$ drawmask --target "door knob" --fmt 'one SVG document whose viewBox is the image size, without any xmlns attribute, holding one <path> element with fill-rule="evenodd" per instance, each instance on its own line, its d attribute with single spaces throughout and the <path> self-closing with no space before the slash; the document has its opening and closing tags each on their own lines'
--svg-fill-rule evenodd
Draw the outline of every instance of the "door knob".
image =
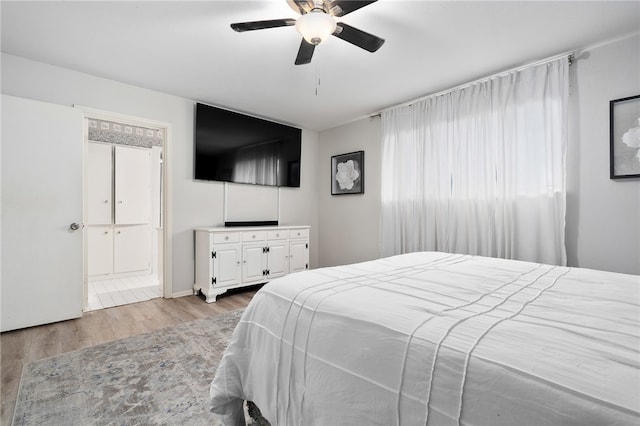
<svg viewBox="0 0 640 426">
<path fill-rule="evenodd" d="M 79 229 L 80 227 L 81 226 L 77 223 L 74 223 L 70 224 L 69 228 L 74 231 Z"/>
</svg>

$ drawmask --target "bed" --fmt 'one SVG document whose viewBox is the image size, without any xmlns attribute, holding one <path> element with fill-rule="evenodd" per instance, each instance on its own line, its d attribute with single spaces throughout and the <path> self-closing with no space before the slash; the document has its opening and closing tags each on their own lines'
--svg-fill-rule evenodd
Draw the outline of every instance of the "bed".
<svg viewBox="0 0 640 426">
<path fill-rule="evenodd" d="M 273 426 L 280 425 L 601 425 L 640 425 L 640 276 L 440 252 L 421 252 L 390 257 L 373 261 L 297 273 L 272 281 L 256 293 L 237 326 L 210 387 L 212 411 L 219 414 L 225 426 L 244 425 L 243 401 L 253 401 Z"/>
</svg>

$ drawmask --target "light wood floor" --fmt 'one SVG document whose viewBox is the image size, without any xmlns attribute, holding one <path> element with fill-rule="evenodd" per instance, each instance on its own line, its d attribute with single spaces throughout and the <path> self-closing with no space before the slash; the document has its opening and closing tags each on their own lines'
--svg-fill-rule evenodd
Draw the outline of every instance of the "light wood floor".
<svg viewBox="0 0 640 426">
<path fill-rule="evenodd" d="M 217 315 L 233 310 L 246 307 L 256 291 L 256 287 L 245 291 L 219 296 L 217 302 L 209 304 L 195 296 L 190 296 L 172 299 L 157 299 L 85 313 L 82 318 L 46 325 L 2 333 L 0 337 L 1 399 L 0 425 L 11 425 L 23 365 L 29 362 L 119 339 L 152 331 L 186 322 Z"/>
</svg>

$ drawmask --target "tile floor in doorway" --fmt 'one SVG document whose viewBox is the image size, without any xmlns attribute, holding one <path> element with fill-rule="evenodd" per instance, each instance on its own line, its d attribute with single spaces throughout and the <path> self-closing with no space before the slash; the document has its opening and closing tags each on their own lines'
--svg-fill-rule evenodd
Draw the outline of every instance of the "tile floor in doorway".
<svg viewBox="0 0 640 426">
<path fill-rule="evenodd" d="M 162 295 L 157 276 L 153 275 L 147 276 L 136 276 L 123 278 L 94 281 L 90 281 L 88 285 L 88 310 L 90 311 L 149 300 L 155 298 L 161 297 Z"/>
</svg>

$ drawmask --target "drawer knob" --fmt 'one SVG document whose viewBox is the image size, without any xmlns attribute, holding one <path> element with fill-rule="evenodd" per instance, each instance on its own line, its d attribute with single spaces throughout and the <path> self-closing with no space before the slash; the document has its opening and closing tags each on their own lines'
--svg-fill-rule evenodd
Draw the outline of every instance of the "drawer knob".
<svg viewBox="0 0 640 426">
<path fill-rule="evenodd" d="M 230 238 L 227 236 L 225 236 L 225 240 L 228 240 Z"/>
</svg>

